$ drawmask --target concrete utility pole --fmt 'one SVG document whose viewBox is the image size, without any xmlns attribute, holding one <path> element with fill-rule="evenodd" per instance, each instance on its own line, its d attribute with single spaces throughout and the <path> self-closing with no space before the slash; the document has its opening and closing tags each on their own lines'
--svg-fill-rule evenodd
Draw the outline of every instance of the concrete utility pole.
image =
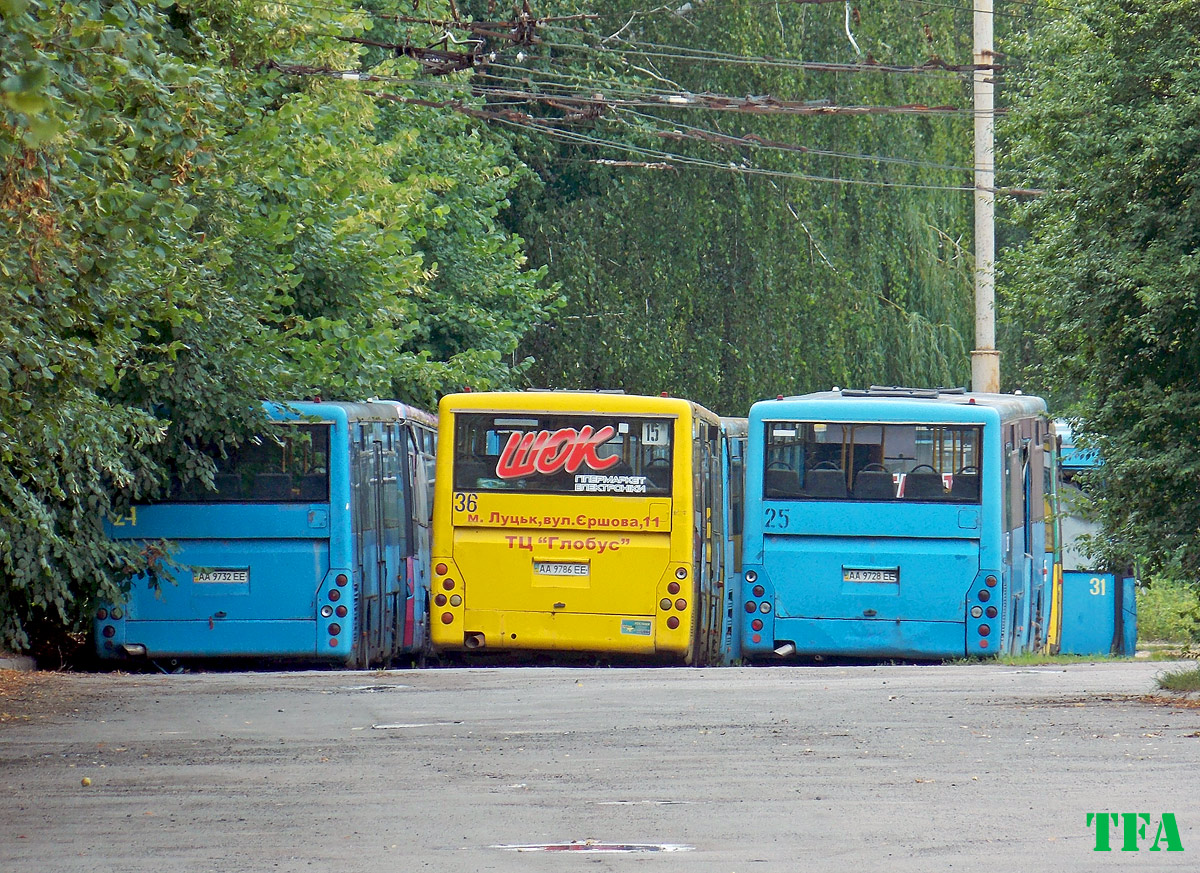
<svg viewBox="0 0 1200 873">
<path fill-rule="evenodd" d="M 994 103 L 994 70 L 990 68 L 994 63 L 993 36 L 993 0 L 974 0 L 974 62 L 977 66 L 973 78 L 974 108 L 975 252 L 975 348 L 972 352 L 972 391 L 995 393 L 1000 390 L 999 365 L 999 352 L 995 347 L 995 252 L 994 229 L 995 208 Z"/>
</svg>

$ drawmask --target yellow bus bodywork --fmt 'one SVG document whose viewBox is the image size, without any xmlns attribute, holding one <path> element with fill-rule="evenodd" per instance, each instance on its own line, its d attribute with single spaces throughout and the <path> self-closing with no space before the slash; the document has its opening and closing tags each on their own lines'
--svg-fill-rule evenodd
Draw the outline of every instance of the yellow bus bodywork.
<svg viewBox="0 0 1200 873">
<path fill-rule="evenodd" d="M 697 534 L 693 476 L 693 436 L 702 419 L 716 426 L 717 417 L 682 399 L 579 392 L 454 394 L 442 400 L 439 412 L 440 444 L 434 514 L 431 640 L 438 650 L 491 649 L 598 652 L 669 656 L 686 662 L 694 656 L 696 615 L 700 600 L 695 545 L 704 532 Z M 454 492 L 456 414 L 469 412 L 536 415 L 570 413 L 673 418 L 675 422 L 670 496 L 563 493 L 538 494 L 500 491 Z M 679 626 L 667 626 L 673 616 Z"/>
</svg>

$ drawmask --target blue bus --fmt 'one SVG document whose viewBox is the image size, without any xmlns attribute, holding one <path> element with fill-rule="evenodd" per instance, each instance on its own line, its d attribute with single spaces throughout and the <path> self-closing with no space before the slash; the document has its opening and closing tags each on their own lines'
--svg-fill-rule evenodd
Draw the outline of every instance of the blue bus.
<svg viewBox="0 0 1200 873">
<path fill-rule="evenodd" d="M 328 661 L 351 666 L 385 665 L 405 652 L 418 656 L 427 648 L 430 530 L 436 426 L 432 415 L 392 400 L 360 403 L 320 402 L 265 403 L 266 431 L 223 456 L 214 452 L 214 489 L 195 481 L 157 502 L 138 506 L 108 526 L 111 537 L 141 541 L 151 550 L 167 545 L 156 567 L 131 579 L 125 603 L 102 605 L 93 619 L 97 651 L 102 658 L 205 658 L 254 657 Z"/>
<path fill-rule="evenodd" d="M 746 467 L 746 510 L 741 588 L 742 649 L 748 659 L 774 655 L 924 658 L 934 659 L 991 655 L 1037 649 L 1044 645 L 1051 584 L 1047 574 L 1043 452 L 1053 447 L 1053 430 L 1040 397 L 966 393 L 959 390 L 873 387 L 867 390 L 839 390 L 760 402 L 751 409 Z"/>
<path fill-rule="evenodd" d="M 1062 476 L 1069 483 L 1077 473 L 1095 470 L 1101 465 L 1099 450 L 1093 447 L 1082 447 L 1077 445 L 1072 424 L 1067 419 L 1056 419 L 1054 423 L 1055 431 L 1059 439 L 1060 455 L 1059 465 Z"/>
<path fill-rule="evenodd" d="M 726 560 L 723 596 L 723 640 L 721 648 L 720 663 L 728 665 L 741 660 L 740 584 L 745 491 L 745 457 L 748 440 L 748 418 L 721 417 L 721 470 L 723 501 L 722 511 Z"/>
</svg>

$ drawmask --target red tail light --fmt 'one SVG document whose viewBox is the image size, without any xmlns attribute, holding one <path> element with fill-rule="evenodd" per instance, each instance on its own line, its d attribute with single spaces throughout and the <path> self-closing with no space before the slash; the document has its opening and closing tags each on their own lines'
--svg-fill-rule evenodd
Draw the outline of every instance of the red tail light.
<svg viewBox="0 0 1200 873">
<path fill-rule="evenodd" d="M 671 630 L 677 629 L 679 625 L 679 618 L 673 615 L 667 619 L 667 625 Z"/>
</svg>

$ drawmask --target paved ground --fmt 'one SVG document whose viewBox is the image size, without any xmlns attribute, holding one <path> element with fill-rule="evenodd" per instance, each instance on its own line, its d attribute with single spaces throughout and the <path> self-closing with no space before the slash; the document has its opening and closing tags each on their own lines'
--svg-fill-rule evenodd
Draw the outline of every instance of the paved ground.
<svg viewBox="0 0 1200 873">
<path fill-rule="evenodd" d="M 153 675 L 32 674 L 0 695 L 0 871 L 410 871 L 772 871 L 1113 870 L 1191 870 L 1200 862 L 1200 709 L 1145 697 L 1163 664 L 1121 663 L 1020 669 L 995 665 L 680 669 L 525 669 Z M 1087 812 L 1147 812 L 1154 824 L 1139 853 L 1096 853 Z M 676 851 L 617 854 L 520 852 L 498 846 L 590 841 L 614 844 L 664 844 Z M 1184 853 L 1148 852 L 1163 812 L 1175 813 Z"/>
</svg>

